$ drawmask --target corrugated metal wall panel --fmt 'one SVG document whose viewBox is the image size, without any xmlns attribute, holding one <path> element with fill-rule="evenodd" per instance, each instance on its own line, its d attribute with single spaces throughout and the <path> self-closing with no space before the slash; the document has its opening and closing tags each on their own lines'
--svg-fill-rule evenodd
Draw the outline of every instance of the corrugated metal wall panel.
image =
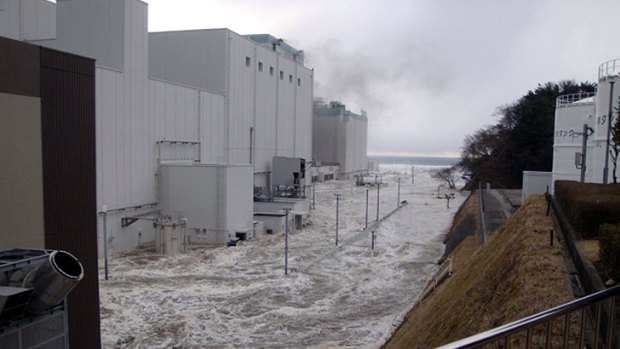
<svg viewBox="0 0 620 349">
<path fill-rule="evenodd" d="M 223 94 L 226 90 L 226 68 L 226 45 L 228 33 L 228 29 L 210 29 L 208 30 L 196 30 L 172 32 L 149 33 L 149 74 L 153 77 Z M 184 52 L 183 56 L 177 53 Z"/>
<path fill-rule="evenodd" d="M 254 126 L 254 104 L 256 64 L 255 44 L 251 42 L 247 39 L 231 32 L 230 49 L 230 85 L 228 94 L 229 102 L 229 141 L 230 163 L 249 163 L 250 159 L 250 128 Z"/>
<path fill-rule="evenodd" d="M 0 11 L 0 35 L 11 39 L 20 40 L 20 23 L 19 0 L 4 0 L 1 5 L 2 5 L 2 11 Z"/>
<path fill-rule="evenodd" d="M 34 40 L 51 39 L 56 36 L 56 4 L 43 0 L 21 0 L 21 38 L 23 40 Z"/>
<path fill-rule="evenodd" d="M 76 256 L 85 268 L 85 277 L 69 296 L 69 319 L 70 343 L 73 348 L 100 348 L 98 276 L 96 227 L 97 223 L 96 209 L 95 92 L 94 61 L 88 59 L 41 48 L 41 66 L 42 135 L 43 157 L 45 235 L 47 248 L 67 250 Z"/>
<path fill-rule="evenodd" d="M 119 69 L 123 69 L 123 43 L 122 39 L 124 31 L 124 6 L 125 0 L 110 0 L 106 1 L 56 1 L 56 39 L 36 42 L 44 46 L 78 54 L 88 57 L 97 57 L 97 65 Z"/>
<path fill-rule="evenodd" d="M 277 131 L 277 156 L 294 157 L 295 137 L 295 83 L 296 79 L 295 72 L 295 63 L 287 59 L 280 58 L 278 66 L 278 92 Z"/>
<path fill-rule="evenodd" d="M 149 114 L 153 121 L 155 132 L 150 142 L 154 145 L 156 141 L 165 139 L 170 140 L 200 141 L 199 136 L 199 122 L 198 99 L 199 91 L 195 89 L 154 80 L 150 80 L 150 105 Z M 198 155 L 198 148 L 187 146 L 181 146 L 176 149 L 175 148 L 166 153 L 181 158 L 191 158 Z"/>
<path fill-rule="evenodd" d="M 200 96 L 201 120 L 200 119 L 201 131 L 201 154 L 203 163 L 224 163 L 226 154 L 225 148 L 225 123 L 224 96 L 201 91 Z"/>
<path fill-rule="evenodd" d="M 117 168 L 119 164 L 117 161 L 118 156 L 117 149 L 119 142 L 117 138 L 117 123 L 123 119 L 119 115 L 122 110 L 124 90 L 121 84 L 122 80 L 122 73 L 100 68 L 97 68 L 96 108 L 97 122 L 97 139 L 98 145 L 97 150 L 98 164 L 99 168 L 98 173 L 98 207 L 105 204 L 110 208 L 120 207 L 121 203 L 118 194 L 122 188 L 117 181 Z"/>
<path fill-rule="evenodd" d="M 262 63 L 263 71 L 257 72 L 256 104 L 255 143 L 255 172 L 263 172 L 271 170 L 271 161 L 276 152 L 276 100 L 278 79 L 276 55 L 271 51 L 261 46 L 257 45 L 257 64 Z"/>
<path fill-rule="evenodd" d="M 296 115 L 295 124 L 295 157 L 300 157 L 306 159 L 311 159 L 312 153 L 312 107 L 313 73 L 311 70 L 298 65 L 297 68 L 297 77 L 294 82 L 296 95 L 295 98 Z"/>
</svg>

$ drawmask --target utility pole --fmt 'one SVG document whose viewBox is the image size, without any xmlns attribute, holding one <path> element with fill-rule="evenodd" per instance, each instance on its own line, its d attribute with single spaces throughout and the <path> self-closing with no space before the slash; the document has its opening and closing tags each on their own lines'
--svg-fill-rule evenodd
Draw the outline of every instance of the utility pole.
<svg viewBox="0 0 620 349">
<path fill-rule="evenodd" d="M 376 214 L 376 221 L 379 221 L 379 217 L 380 199 L 380 184 L 375 181 L 376 182 L 377 190 L 377 197 Z"/>
<path fill-rule="evenodd" d="M 368 226 L 368 215 L 369 197 L 369 188 L 367 184 L 366 189 L 366 202 L 365 219 L 365 230 Z"/>
<path fill-rule="evenodd" d="M 338 246 L 338 242 L 339 242 L 338 238 L 339 226 L 339 201 L 341 194 L 335 194 L 336 198 L 336 234 L 335 245 Z"/>
<path fill-rule="evenodd" d="M 313 182 L 312 189 L 312 208 L 315 209 L 316 209 L 315 202 L 315 190 L 316 182 Z"/>
<path fill-rule="evenodd" d="M 613 94 L 615 81 L 609 81 L 610 85 L 609 105 L 607 121 L 608 122 L 607 135 L 606 149 L 605 154 L 605 160 L 603 176 L 603 184 L 608 184 L 608 174 L 609 168 L 608 164 L 609 160 L 609 153 L 611 133 L 612 124 L 613 116 L 613 109 L 612 111 L 613 103 Z"/>
<path fill-rule="evenodd" d="M 285 211 L 285 275 L 289 274 L 288 273 L 288 226 L 289 228 L 288 220 L 288 216 L 290 209 L 286 208 Z"/>
<path fill-rule="evenodd" d="M 374 250 L 376 238 L 376 234 L 374 230 L 371 233 L 371 250 Z"/>
<path fill-rule="evenodd" d="M 108 255 L 107 222 L 107 205 L 102 205 L 101 213 L 103 216 L 103 234 L 104 264 L 104 272 L 105 280 L 108 280 L 109 272 L 108 259 Z"/>
<path fill-rule="evenodd" d="M 399 176 L 397 180 L 398 185 L 397 200 L 397 207 L 401 206 L 400 205 L 400 186 L 401 180 Z"/>
<path fill-rule="evenodd" d="M 580 178 L 580 182 L 583 183 L 585 182 L 586 167 L 587 159 L 587 142 L 590 135 L 594 132 L 592 128 L 591 128 L 586 124 L 583 125 L 582 140 L 581 166 L 580 168 L 581 172 Z"/>
</svg>

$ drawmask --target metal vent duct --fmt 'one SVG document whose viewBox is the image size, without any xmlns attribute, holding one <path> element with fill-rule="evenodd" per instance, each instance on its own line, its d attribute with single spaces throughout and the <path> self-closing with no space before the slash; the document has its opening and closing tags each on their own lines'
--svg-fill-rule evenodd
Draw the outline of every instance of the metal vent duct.
<svg viewBox="0 0 620 349">
<path fill-rule="evenodd" d="M 33 280 L 34 284 L 34 289 L 30 300 L 27 305 L 27 310 L 33 313 L 39 313 L 61 302 L 64 298 L 82 279 L 84 275 L 83 267 L 77 258 L 65 251 L 53 251 L 46 260 L 39 268 L 36 275 Z"/>
</svg>

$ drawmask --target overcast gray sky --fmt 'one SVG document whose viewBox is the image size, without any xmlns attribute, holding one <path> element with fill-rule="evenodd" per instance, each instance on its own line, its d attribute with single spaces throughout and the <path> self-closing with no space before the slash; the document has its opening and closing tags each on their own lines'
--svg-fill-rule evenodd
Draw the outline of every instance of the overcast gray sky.
<svg viewBox="0 0 620 349">
<path fill-rule="evenodd" d="M 368 138 L 368 155 L 386 154 L 458 156 L 464 137 L 480 128 L 494 123 L 497 107 L 512 103 L 540 83 L 569 79 L 596 82 L 599 64 L 620 57 L 620 0 L 614 0 L 514 0 L 384 0 L 380 1 L 354 0 L 262 0 L 149 0 L 149 31 L 214 28 L 228 28 L 240 34 L 269 33 L 306 52 L 306 65 L 315 69 L 315 97 L 340 101 L 353 111 L 367 110 L 369 119 Z"/>
</svg>

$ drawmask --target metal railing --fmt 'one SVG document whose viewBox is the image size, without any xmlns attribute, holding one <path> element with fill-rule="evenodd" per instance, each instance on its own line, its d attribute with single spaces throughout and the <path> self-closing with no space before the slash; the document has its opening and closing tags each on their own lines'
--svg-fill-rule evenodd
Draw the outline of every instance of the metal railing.
<svg viewBox="0 0 620 349">
<path fill-rule="evenodd" d="M 618 58 L 604 63 L 599 66 L 599 73 L 598 75 L 599 81 L 604 80 L 610 77 L 616 76 L 620 71 L 620 58 Z"/>
<path fill-rule="evenodd" d="M 615 324 L 616 320 L 615 306 L 617 298 L 620 294 L 620 285 L 604 290 L 511 323 L 440 347 L 440 349 L 475 348 L 559 348 L 584 348 L 587 340 L 588 348 L 602 348 L 611 349 L 620 347 L 618 336 L 619 326 Z M 611 302 L 610 306 L 611 310 L 607 318 L 603 318 L 603 302 Z"/>
<path fill-rule="evenodd" d="M 479 182 L 479 210 L 481 230 L 481 235 L 480 236 L 481 240 L 481 244 L 485 244 L 487 242 L 488 238 L 488 233 L 486 224 L 485 209 L 486 211 L 485 204 L 483 194 L 483 187 L 482 182 Z"/>
<path fill-rule="evenodd" d="M 441 265 L 438 271 L 434 277 L 430 280 L 426 287 L 420 295 L 416 304 L 416 305 L 420 303 L 429 295 L 448 277 L 452 275 L 453 271 L 453 260 L 452 256 L 448 257 Z"/>
<path fill-rule="evenodd" d="M 586 104 L 594 104 L 594 99 L 587 100 L 597 94 L 594 92 L 584 92 L 582 93 L 576 93 L 563 95 L 556 97 L 556 108 L 559 108 L 567 106 L 572 106 Z"/>
</svg>

